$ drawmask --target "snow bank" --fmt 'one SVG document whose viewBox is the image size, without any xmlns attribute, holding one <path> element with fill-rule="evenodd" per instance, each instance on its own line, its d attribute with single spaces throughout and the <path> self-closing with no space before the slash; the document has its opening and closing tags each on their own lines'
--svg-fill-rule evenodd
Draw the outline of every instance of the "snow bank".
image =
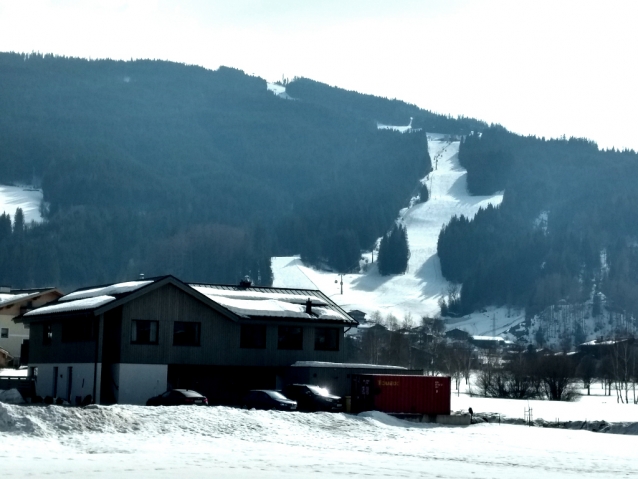
<svg viewBox="0 0 638 479">
<path fill-rule="evenodd" d="M 449 427 L 403 421 L 375 411 L 358 416 L 326 413 L 298 413 L 246 410 L 221 407 L 159 407 L 121 406 L 76 408 L 55 406 L 19 406 L 0 404 L 0 436 L 13 447 L 9 452 L 1 453 L 4 477 L 9 479 L 27 477 L 38 479 L 47 477 L 140 478 L 169 479 L 178 474 L 185 477 L 273 478 L 292 477 L 318 478 L 335 477 L 428 477 L 475 478 L 515 477 L 529 479 L 545 476 L 554 478 L 631 476 L 638 473 L 634 439 L 612 434 L 593 435 L 589 432 L 485 423 L 467 427 Z"/>
<path fill-rule="evenodd" d="M 0 390 L 0 403 L 13 404 L 24 404 L 25 402 L 20 392 L 16 389 L 12 389 L 8 390 Z"/>
</svg>

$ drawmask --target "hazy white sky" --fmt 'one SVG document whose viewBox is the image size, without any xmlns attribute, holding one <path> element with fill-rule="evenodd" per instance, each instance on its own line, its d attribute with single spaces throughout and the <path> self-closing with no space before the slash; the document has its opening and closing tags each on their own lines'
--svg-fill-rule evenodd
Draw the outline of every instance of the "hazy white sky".
<svg viewBox="0 0 638 479">
<path fill-rule="evenodd" d="M 235 67 L 270 80 L 303 76 L 348 89 L 403 100 L 440 113 L 469 116 L 501 124 L 515 132 L 545 136 L 585 136 L 598 142 L 600 147 L 638 148 L 638 1 L 446 0 L 245 0 L 0 0 L 0 51 L 36 52 L 93 58 L 156 58 L 201 65 L 215 70 L 220 64 Z"/>
</svg>

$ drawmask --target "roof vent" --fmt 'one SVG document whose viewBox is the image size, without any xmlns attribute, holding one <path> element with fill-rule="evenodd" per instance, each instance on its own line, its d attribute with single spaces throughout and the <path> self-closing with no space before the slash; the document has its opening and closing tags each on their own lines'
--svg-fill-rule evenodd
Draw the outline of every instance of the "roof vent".
<svg viewBox="0 0 638 479">
<path fill-rule="evenodd" d="M 247 288 L 252 286 L 252 281 L 250 277 L 249 276 L 245 276 L 242 280 L 240 280 L 239 286 L 242 288 Z"/>
<path fill-rule="evenodd" d="M 144 273 L 140 273 L 139 278 L 140 280 L 144 280 L 145 276 Z"/>
<path fill-rule="evenodd" d="M 309 298 L 308 298 L 305 304 L 305 310 L 306 314 L 312 314 L 312 300 Z"/>
</svg>

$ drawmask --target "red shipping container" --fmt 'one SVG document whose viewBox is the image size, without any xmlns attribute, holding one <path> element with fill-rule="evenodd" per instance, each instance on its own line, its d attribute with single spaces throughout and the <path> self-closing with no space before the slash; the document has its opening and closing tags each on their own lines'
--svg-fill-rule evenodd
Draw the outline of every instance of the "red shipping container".
<svg viewBox="0 0 638 479">
<path fill-rule="evenodd" d="M 356 413 L 364 411 L 375 410 L 387 413 L 404 414 L 449 415 L 451 411 L 451 377 L 400 375 L 362 375 L 352 375 L 351 406 L 352 412 Z"/>
</svg>

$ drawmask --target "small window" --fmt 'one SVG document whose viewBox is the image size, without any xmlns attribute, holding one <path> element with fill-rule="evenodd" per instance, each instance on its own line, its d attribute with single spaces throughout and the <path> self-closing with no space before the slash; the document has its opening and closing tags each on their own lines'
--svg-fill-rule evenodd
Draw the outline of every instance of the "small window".
<svg viewBox="0 0 638 479">
<path fill-rule="evenodd" d="M 240 336 L 240 348 L 255 349 L 266 349 L 266 325 L 241 325 Z"/>
<path fill-rule="evenodd" d="M 315 328 L 315 350 L 326 351 L 339 351 L 339 340 L 340 332 L 339 328 Z"/>
<path fill-rule="evenodd" d="M 9 329 L 7 328 L 0 328 L 0 338 L 8 338 L 9 334 Z"/>
<path fill-rule="evenodd" d="M 174 324 L 173 345 L 186 346 L 200 346 L 200 340 L 201 322 L 191 322 L 175 321 Z"/>
<path fill-rule="evenodd" d="M 133 320 L 131 330 L 131 343 L 136 344 L 158 344 L 158 328 L 159 324 L 158 321 L 144 320 Z"/>
<path fill-rule="evenodd" d="M 303 350 L 303 331 L 302 327 L 290 326 L 279 326 L 278 331 L 278 349 L 283 350 Z"/>
<path fill-rule="evenodd" d="M 44 323 L 43 326 L 43 345 L 50 345 L 52 342 L 53 333 L 52 330 L 52 324 L 50 323 Z"/>
</svg>

